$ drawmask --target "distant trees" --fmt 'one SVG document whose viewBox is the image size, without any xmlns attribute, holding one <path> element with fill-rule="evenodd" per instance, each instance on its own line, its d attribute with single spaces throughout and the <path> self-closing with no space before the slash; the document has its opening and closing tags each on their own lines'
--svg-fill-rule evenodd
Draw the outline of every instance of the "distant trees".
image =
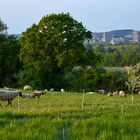
<svg viewBox="0 0 140 140">
<path fill-rule="evenodd" d="M 100 46 L 95 45 L 94 48 L 95 53 L 97 53 L 101 55 L 102 56 L 102 60 L 101 62 L 102 66 L 120 66 L 118 67 L 122 66 L 129 65 L 134 65 L 138 63 L 140 59 L 140 46 L 136 45 L 129 45 L 113 46 Z"/>
<path fill-rule="evenodd" d="M 6 85 L 6 86 L 10 85 L 11 86 L 16 86 L 18 77 L 19 70 L 21 69 L 21 64 L 18 57 L 19 52 L 20 48 L 20 45 L 16 37 L 14 36 L 9 36 L 7 35 L 0 38 L 0 86 Z"/>
<path fill-rule="evenodd" d="M 53 14 L 43 17 L 38 24 L 34 24 L 23 33 L 20 40 L 22 47 L 20 51 L 20 59 L 23 64 L 24 70 L 21 74 L 21 78 L 20 80 L 21 84 L 30 82 L 31 85 L 41 87 L 41 88 L 48 87 L 60 88 L 64 86 L 66 82 L 65 83 L 64 75 L 69 72 L 75 67 L 79 66 L 84 67 L 88 65 L 96 65 L 99 59 L 97 59 L 96 55 L 92 52 L 87 52 L 85 47 L 83 43 L 85 39 L 90 39 L 92 36 L 91 32 L 86 30 L 81 23 L 75 20 L 71 17 L 69 13 L 63 13 L 59 14 Z"/>
<path fill-rule="evenodd" d="M 69 73 L 68 72 L 65 78 L 67 79 L 66 82 L 68 88 L 67 90 L 83 92 L 83 90 L 84 88 L 87 92 L 92 91 L 98 91 L 100 89 L 104 89 L 108 91 L 118 91 L 124 89 L 124 90 L 126 89 L 126 85 L 125 83 L 127 79 L 127 73 L 116 71 L 106 71 L 105 69 L 98 67 L 94 68 L 82 69 L 76 69 Z"/>
</svg>

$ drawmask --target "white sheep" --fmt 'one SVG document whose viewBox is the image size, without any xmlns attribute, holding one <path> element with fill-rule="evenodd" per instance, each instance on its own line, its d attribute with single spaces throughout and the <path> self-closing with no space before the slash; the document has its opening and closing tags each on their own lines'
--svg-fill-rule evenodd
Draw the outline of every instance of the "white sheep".
<svg viewBox="0 0 140 140">
<path fill-rule="evenodd" d="M 46 89 L 43 91 L 48 92 L 48 90 Z"/>
<path fill-rule="evenodd" d="M 64 93 L 66 91 L 63 89 L 61 89 L 61 92 Z"/>
<path fill-rule="evenodd" d="M 24 90 L 32 90 L 32 87 L 29 85 L 25 85 L 24 88 Z"/>
<path fill-rule="evenodd" d="M 113 96 L 113 93 L 112 92 L 108 92 L 107 96 L 108 95 L 109 96 Z"/>
<path fill-rule="evenodd" d="M 40 91 L 36 91 L 33 93 L 33 97 L 38 97 L 39 99 L 41 95 L 44 95 L 44 92 Z"/>
<path fill-rule="evenodd" d="M 85 94 L 97 94 L 97 92 L 88 92 Z"/>
<path fill-rule="evenodd" d="M 51 87 L 50 92 L 53 92 L 55 90 L 52 88 Z"/>
<path fill-rule="evenodd" d="M 114 91 L 113 94 L 113 95 L 117 95 L 118 93 L 118 91 Z"/>
<path fill-rule="evenodd" d="M 124 91 L 120 91 L 119 94 L 119 96 L 124 97 L 126 97 L 126 95 Z"/>
<path fill-rule="evenodd" d="M 10 91 L 6 90 L 0 90 L 0 100 L 5 101 L 7 100 L 8 102 L 9 103 L 5 106 L 11 105 L 12 108 L 12 100 L 18 96 L 21 96 L 22 98 L 22 93 L 19 91 L 12 91 L 8 90 Z M 1 103 L 0 106 L 2 106 Z"/>
</svg>

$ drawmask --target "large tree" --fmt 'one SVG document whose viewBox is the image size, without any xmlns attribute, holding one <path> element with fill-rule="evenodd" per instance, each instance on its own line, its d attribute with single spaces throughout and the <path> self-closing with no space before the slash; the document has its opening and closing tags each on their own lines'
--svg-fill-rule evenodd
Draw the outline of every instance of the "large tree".
<svg viewBox="0 0 140 140">
<path fill-rule="evenodd" d="M 54 14 L 48 15 L 42 18 L 38 24 L 34 24 L 24 32 L 23 32 L 21 37 L 20 40 L 22 47 L 20 53 L 20 59 L 23 64 L 24 68 L 24 70 L 22 74 L 21 75 L 21 83 L 28 83 L 35 86 L 44 87 L 51 87 L 51 86 L 55 87 L 59 87 L 60 84 L 63 83 L 63 78 L 64 73 L 70 71 L 73 67 L 78 66 L 82 66 L 87 65 L 92 62 L 92 63 L 97 61 L 97 60 L 93 52 L 87 53 L 86 50 L 85 46 L 83 44 L 84 40 L 92 38 L 92 33 L 83 27 L 82 23 L 75 20 L 71 17 L 69 13 L 61 13 L 59 14 Z"/>
</svg>

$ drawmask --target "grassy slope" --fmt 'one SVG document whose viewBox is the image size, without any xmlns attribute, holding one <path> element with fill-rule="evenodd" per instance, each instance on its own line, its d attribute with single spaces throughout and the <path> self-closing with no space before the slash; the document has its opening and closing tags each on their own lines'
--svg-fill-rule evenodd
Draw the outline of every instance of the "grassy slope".
<svg viewBox="0 0 140 140">
<path fill-rule="evenodd" d="M 82 108 L 83 95 L 75 93 L 67 93 L 62 94 L 58 93 L 49 93 L 38 99 L 28 99 L 16 98 L 13 102 L 13 107 L 6 107 L 0 108 L 0 138 L 4 139 L 17 140 L 27 139 L 28 140 L 75 140 L 89 140 L 93 139 L 100 140 L 122 140 L 135 140 L 140 139 L 140 96 L 135 95 L 133 105 L 132 100 L 130 95 L 125 98 L 119 97 L 117 94 L 113 97 L 109 97 L 106 95 L 92 95 L 84 94 L 84 103 Z M 2 102 L 3 105 L 7 103 Z"/>
</svg>

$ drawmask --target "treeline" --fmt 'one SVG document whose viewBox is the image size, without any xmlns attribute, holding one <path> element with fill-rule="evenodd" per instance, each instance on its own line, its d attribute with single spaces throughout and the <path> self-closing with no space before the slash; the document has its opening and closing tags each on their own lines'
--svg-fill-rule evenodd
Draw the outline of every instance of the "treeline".
<svg viewBox="0 0 140 140">
<path fill-rule="evenodd" d="M 17 86 L 17 83 L 18 75 L 22 67 L 22 65 L 20 61 L 18 56 L 21 46 L 18 40 L 15 36 L 11 35 L 4 34 L 0 34 L 0 87 L 7 86 L 13 87 Z"/>
<path fill-rule="evenodd" d="M 115 67 L 113 66 L 119 67 L 123 67 L 129 65 L 133 65 L 137 64 L 140 60 L 140 45 L 119 45 L 121 46 L 117 45 L 115 46 L 103 45 L 95 45 L 94 47 L 93 45 L 94 52 L 100 54 L 102 58 L 101 64 L 102 66 L 106 66 Z"/>
</svg>

